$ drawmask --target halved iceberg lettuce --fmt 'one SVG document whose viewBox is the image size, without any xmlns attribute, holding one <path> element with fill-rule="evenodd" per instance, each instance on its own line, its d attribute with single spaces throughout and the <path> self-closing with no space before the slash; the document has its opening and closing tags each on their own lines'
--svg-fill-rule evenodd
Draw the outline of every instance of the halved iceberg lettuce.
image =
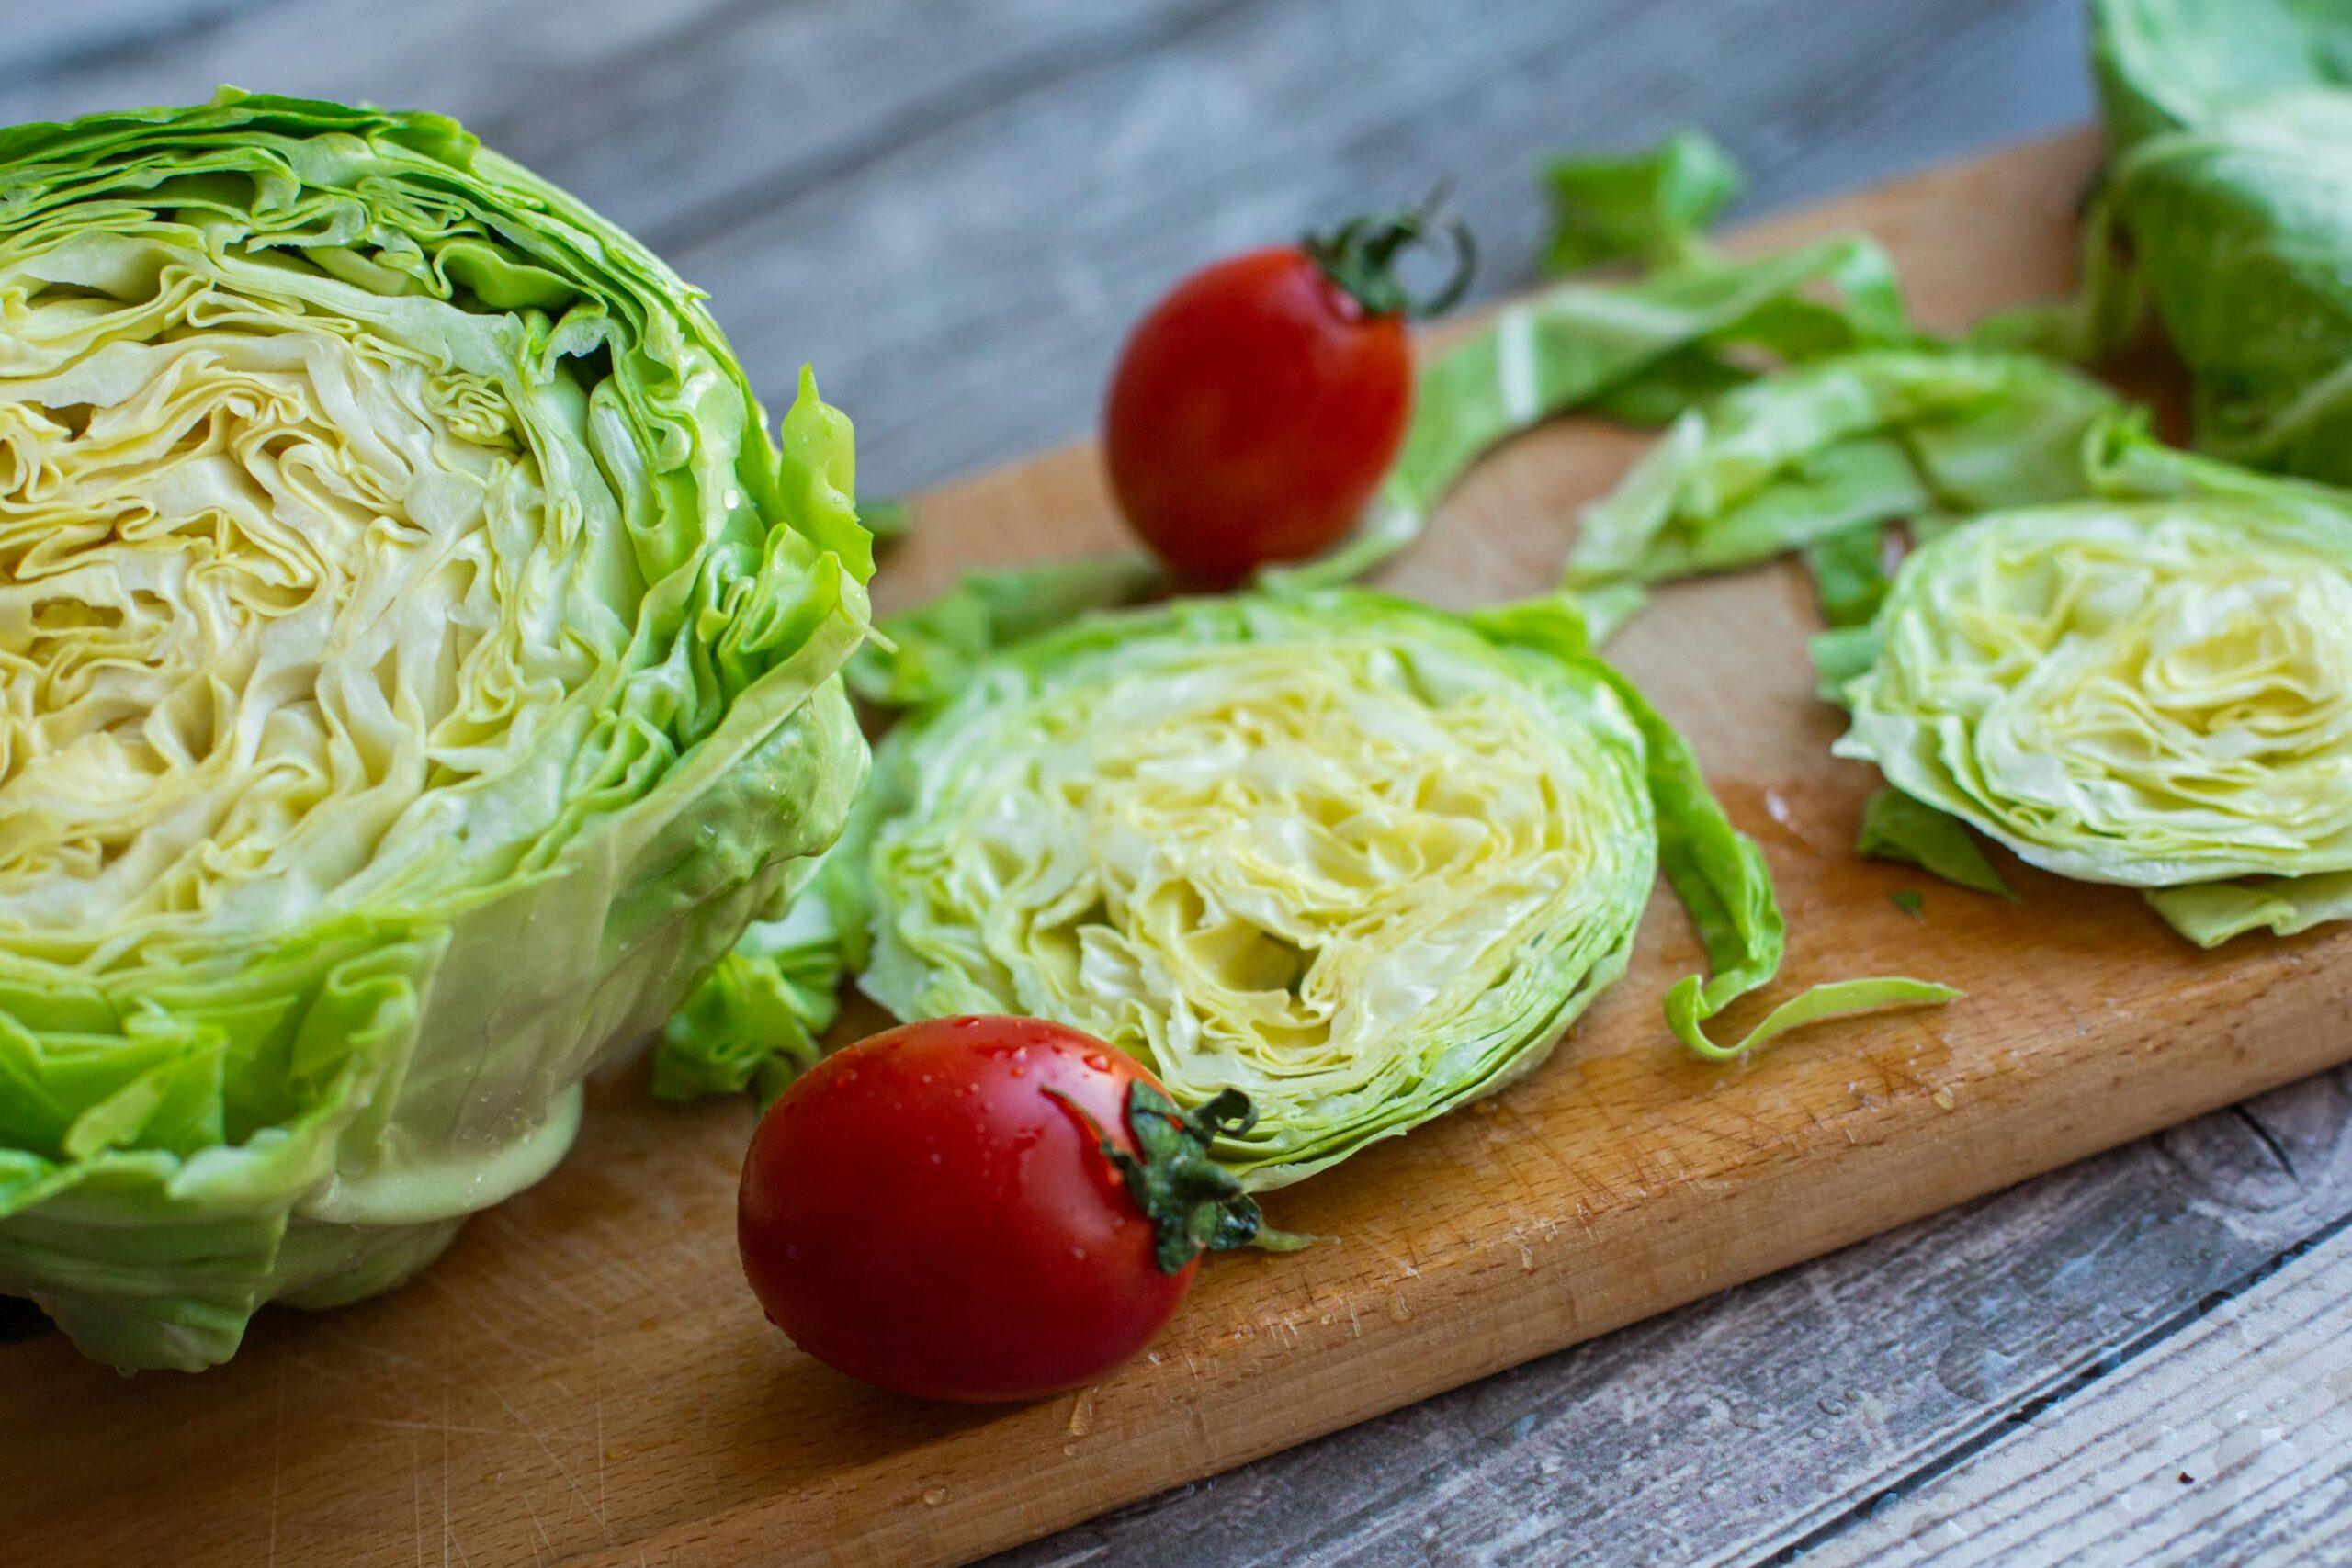
<svg viewBox="0 0 2352 1568">
<path fill-rule="evenodd" d="M 261 1302 L 331 1304 L 391 1285 L 434 1257 L 467 1215 L 543 1175 L 572 1139 L 582 1076 L 614 1048 L 652 1032 L 796 865 L 834 840 L 867 764 L 837 672 L 865 630 L 869 543 L 852 512 L 850 431 L 806 381 L 777 452 L 747 381 L 695 295 L 628 236 L 440 118 L 226 92 L 212 104 L 0 130 L 0 1290 L 35 1297 L 90 1354 L 125 1367 L 202 1367 L 231 1355 Z"/>
</svg>

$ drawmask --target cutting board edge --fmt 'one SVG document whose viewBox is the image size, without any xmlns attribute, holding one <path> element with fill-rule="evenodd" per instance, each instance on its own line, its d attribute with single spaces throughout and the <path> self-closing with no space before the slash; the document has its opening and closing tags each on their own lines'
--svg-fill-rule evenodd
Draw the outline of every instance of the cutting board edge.
<svg viewBox="0 0 2352 1568">
<path fill-rule="evenodd" d="M 2336 997 L 2335 1030 L 2325 1028 L 2328 998 L 2272 986 L 2219 998 L 2202 1026 L 2187 1030 L 2134 1018 L 2109 1032 L 2079 1032 L 2075 1047 L 2032 1077 L 2006 1080 L 1982 1111 L 1955 1109 L 1939 1118 L 1941 1154 L 1932 1162 L 1898 1135 L 1853 1145 L 1839 1172 L 1851 1188 L 1874 1194 L 1875 1205 L 1828 1213 L 1818 1225 L 1716 1275 L 1707 1264 L 1718 1253 L 1706 1191 L 1671 1185 L 1643 1210 L 1621 1207 L 1603 1219 L 1604 1227 L 1676 1230 L 1690 1238 L 1674 1247 L 1649 1243 L 1656 1256 L 1688 1271 L 1680 1286 L 1644 1291 L 1596 1312 L 1557 1310 L 1555 1271 L 1493 1262 L 1453 1281 L 1455 1301 L 1476 1300 L 1487 1316 L 1543 1324 L 1491 1352 L 1434 1357 L 1417 1340 L 1375 1354 L 1419 1368 L 1419 1374 L 1383 1383 L 1372 1356 L 1317 1358 L 1297 1376 L 1382 1388 L 1380 1394 L 1334 1416 L 1224 1443 L 1111 1489 L 1076 1476 L 1071 1486 L 1033 1490 L 1009 1507 L 956 1498 L 901 1521 L 909 1528 L 829 1544 L 825 1561 L 840 1564 L 952 1564 L 1001 1551 L 1155 1495 L 1320 1438 L 1879 1235 L 2352 1059 L 2352 991 Z M 750 1559 L 777 1544 L 759 1525 L 773 1503 L 753 1503 L 587 1555 L 583 1562 L 622 1562 L 632 1551 L 736 1550 Z M 2043 1114 L 2053 1093 L 2095 1094 L 2103 1085 L 2135 1102 L 2129 1115 L 2075 1122 L 2064 1139 L 2049 1139 Z M 1742 1178 L 1740 1214 L 1771 1203 L 1778 1183 L 1804 1184 L 1807 1206 L 1820 1201 L 1801 1150 L 1789 1150 L 1778 1166 Z M 1277 1405 L 1283 1410 L 1339 1408 L 1306 1382 Z M 1890 1134 L 1903 1133 L 1910 1112 L 1894 1101 L 1884 1108 Z M 1986 1142 L 2001 1137 L 2030 1155 L 1984 1156 Z M 955 1547 L 928 1551 L 938 1527 L 954 1526 Z M 1600 1226 L 1580 1244 L 1607 1252 L 1610 1239 Z M 1934 1100 L 1924 1081 L 1912 1098 Z"/>
</svg>

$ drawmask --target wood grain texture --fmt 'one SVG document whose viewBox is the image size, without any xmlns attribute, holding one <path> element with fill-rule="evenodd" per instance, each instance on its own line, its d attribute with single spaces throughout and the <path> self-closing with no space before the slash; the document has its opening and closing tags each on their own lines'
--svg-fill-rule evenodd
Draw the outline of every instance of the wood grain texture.
<svg viewBox="0 0 2352 1568">
<path fill-rule="evenodd" d="M 1808 1560 L 1828 1564 L 1996 1564 L 2023 1561 L 2128 1561 L 2135 1563 L 2342 1562 L 2352 1550 L 2352 1235 L 2338 1228 L 2241 1295 L 2219 1306 L 2080 1398 L 2025 1423 L 1949 1472 L 1883 1505 Z"/>
<path fill-rule="evenodd" d="M 45 1440 L 0 1476 L 0 1528 L 38 1561 L 132 1558 L 168 1530 L 182 1560 L 405 1561 L 434 1550 L 475 1560 L 932 1562 L 970 1555 L 1512 1365 L 2331 1064 L 2347 1051 L 2346 931 L 2195 954 L 2125 895 L 2022 873 L 2026 909 L 1931 890 L 1924 931 L 1886 902 L 1905 876 L 1846 852 L 1870 772 L 1826 759 L 1835 720 L 1806 698 L 1807 598 L 1792 572 L 1776 570 L 1678 588 L 1618 645 L 1623 663 L 1691 734 L 1736 819 L 1765 844 L 1792 917 L 1791 979 L 1907 967 L 1958 981 L 1976 994 L 1954 1010 L 1826 1028 L 1728 1070 L 1688 1059 L 1664 1037 L 1656 996 L 1698 958 L 1689 932 L 1660 899 L 1630 970 L 1545 1070 L 1503 1095 L 1282 1196 L 1282 1223 L 1340 1239 L 1300 1255 L 1227 1259 L 1148 1358 L 1078 1397 L 1008 1412 L 935 1410 L 854 1388 L 798 1355 L 763 1325 L 734 1278 L 727 1213 L 746 1110 L 660 1108 L 626 1078 L 599 1088 L 582 1149 L 546 1184 L 474 1224 L 445 1261 L 399 1296 L 332 1315 L 267 1317 L 236 1363 L 199 1379 L 115 1380 L 46 1340 L 0 1350 L 0 1409 Z M 2079 140 L 2021 150 L 1776 225 L 1769 237 L 1866 224 L 1894 248 L 1923 312 L 1946 321 L 2061 288 L 2069 271 L 2068 216 L 2092 155 Z M 1450 604 L 1538 588 L 1557 569 L 1576 502 L 1604 489 L 1638 444 L 1621 434 L 1571 423 L 1521 441 L 1476 475 L 1394 581 Z M 1091 455 L 1074 450 L 927 497 L 923 529 L 888 571 L 892 596 L 922 593 L 960 563 L 1065 550 L 1113 536 Z M 1662 1445 L 1676 1388 L 1628 1426 Z"/>
<path fill-rule="evenodd" d="M 1212 254 L 1331 222 L 1364 204 L 1416 198 L 1444 175 L 1486 243 L 1483 298 L 1528 283 L 1541 228 L 1530 177 L 1542 152 L 1574 143 L 1642 141 L 1700 120 L 1752 166 L 1751 208 L 1773 209 L 2086 117 L 2090 107 L 2076 0 L 1870 0 L 1825 19 L 1804 0 L 91 0 L 68 6 L 8 5 L 0 67 L 0 122 L 205 96 L 219 82 L 445 110 L 637 231 L 705 288 L 773 408 L 784 406 L 803 359 L 859 422 L 865 480 L 890 491 L 929 483 L 1085 433 L 1120 332 L 1172 276 Z"/>
<path fill-rule="evenodd" d="M 1623 1562 L 1762 1563 L 1799 1547 L 1819 1555 L 1968 1457 L 2135 1370 L 2172 1336 L 2231 1302 L 2312 1235 L 2352 1218 L 2352 1095 L 2340 1070 L 2252 1101 L 2261 1133 L 2234 1107 L 1813 1262 L 1010 1552 L 1007 1568 L 1175 1568 L 1179 1565 Z M 2237 1322 L 2250 1350 L 2274 1337 L 2267 1298 L 2253 1295 Z M 1970 1529 L 1972 1507 L 1958 1501 L 1940 1512 Z M 2088 1490 L 2075 1498 L 2087 1512 L 2104 1495 Z M 2063 1561 L 2024 1551 L 2014 1562 Z"/>
</svg>

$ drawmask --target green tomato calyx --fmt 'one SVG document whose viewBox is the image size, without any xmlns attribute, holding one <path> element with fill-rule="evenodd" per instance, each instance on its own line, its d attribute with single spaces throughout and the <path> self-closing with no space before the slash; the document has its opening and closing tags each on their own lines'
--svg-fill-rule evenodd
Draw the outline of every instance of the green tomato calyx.
<svg viewBox="0 0 2352 1568">
<path fill-rule="evenodd" d="M 1314 1239 L 1266 1227 L 1261 1207 L 1242 1188 L 1236 1175 L 1212 1159 L 1211 1148 L 1217 1136 L 1246 1134 L 1258 1117 L 1246 1093 L 1225 1089 L 1188 1115 L 1148 1082 L 1137 1080 L 1129 1087 L 1125 1114 L 1128 1130 L 1139 1155 L 1127 1152 L 1085 1110 L 1061 1092 L 1048 1089 L 1085 1122 L 1140 1209 L 1157 1228 L 1156 1259 L 1163 1273 L 1179 1273 L 1203 1253 L 1254 1246 L 1272 1250 L 1296 1250 Z"/>
</svg>

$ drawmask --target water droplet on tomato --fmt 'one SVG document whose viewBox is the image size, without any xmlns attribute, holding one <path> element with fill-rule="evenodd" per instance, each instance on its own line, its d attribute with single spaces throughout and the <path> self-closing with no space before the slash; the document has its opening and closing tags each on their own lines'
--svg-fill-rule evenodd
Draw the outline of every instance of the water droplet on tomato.
<svg viewBox="0 0 2352 1568">
<path fill-rule="evenodd" d="M 1107 1055 L 1098 1052 L 1087 1053 L 1083 1059 L 1085 1065 L 1097 1071 L 1108 1072 L 1111 1067 L 1111 1063 Z"/>
</svg>

